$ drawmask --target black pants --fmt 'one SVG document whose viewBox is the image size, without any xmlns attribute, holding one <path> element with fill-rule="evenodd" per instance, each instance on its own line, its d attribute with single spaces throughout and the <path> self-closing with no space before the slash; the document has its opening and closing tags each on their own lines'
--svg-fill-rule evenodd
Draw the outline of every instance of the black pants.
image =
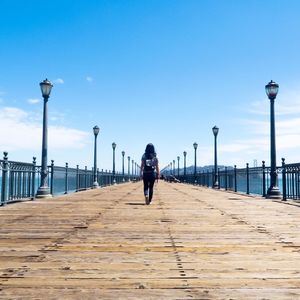
<svg viewBox="0 0 300 300">
<path fill-rule="evenodd" d="M 143 175 L 144 191 L 144 195 L 145 195 L 149 195 L 149 199 L 151 202 L 153 195 L 153 188 L 154 184 L 156 177 L 155 179 L 155 174 L 154 172 L 148 173 L 144 172 Z M 149 190 L 149 194 L 148 194 L 148 190 Z"/>
</svg>

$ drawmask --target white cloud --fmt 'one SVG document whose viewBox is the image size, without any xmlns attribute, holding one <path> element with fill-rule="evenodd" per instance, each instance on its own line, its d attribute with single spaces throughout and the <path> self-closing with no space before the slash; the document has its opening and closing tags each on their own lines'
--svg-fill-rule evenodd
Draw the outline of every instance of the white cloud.
<svg viewBox="0 0 300 300">
<path fill-rule="evenodd" d="M 36 104 L 40 102 L 40 99 L 35 98 L 31 98 L 26 101 L 30 104 Z"/>
<path fill-rule="evenodd" d="M 58 78 L 54 80 L 53 83 L 58 84 L 64 84 L 64 80 L 60 78 Z"/>
<path fill-rule="evenodd" d="M 87 76 L 86 79 L 88 82 L 92 82 L 93 80 L 93 78 L 89 76 Z"/>
<path fill-rule="evenodd" d="M 288 135 L 292 134 L 296 134 L 300 135 L 300 117 L 298 118 L 294 118 L 277 121 L 276 122 L 276 127 L 278 135 L 283 135 L 287 134 Z"/>
<path fill-rule="evenodd" d="M 0 134 L 1 138 L 0 143 L 0 149 L 9 151 L 12 150 L 28 150 L 37 151 L 41 148 L 42 126 L 41 122 L 36 122 L 34 114 L 22 110 L 14 107 L 6 107 L 1 109 L 0 110 Z M 85 146 L 88 138 L 91 134 L 78 130 L 61 126 L 48 126 L 49 138 L 49 144 L 53 150 L 60 149 L 79 149 Z"/>
</svg>

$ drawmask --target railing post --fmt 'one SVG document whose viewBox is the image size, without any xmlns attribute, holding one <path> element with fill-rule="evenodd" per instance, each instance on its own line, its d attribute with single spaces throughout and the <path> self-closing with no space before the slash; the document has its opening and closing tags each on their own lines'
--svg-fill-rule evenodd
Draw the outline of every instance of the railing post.
<svg viewBox="0 0 300 300">
<path fill-rule="evenodd" d="M 261 196 L 266 197 L 266 180 L 265 165 L 265 161 L 262 161 L 262 170 L 263 174 L 262 172 L 263 180 L 263 188 L 262 186 L 263 190 L 263 195 Z"/>
<path fill-rule="evenodd" d="M 79 165 L 77 165 L 76 168 L 76 192 L 78 192 L 80 188 L 79 185 Z"/>
<path fill-rule="evenodd" d="M 85 166 L 85 189 L 87 189 L 87 166 Z"/>
<path fill-rule="evenodd" d="M 54 185 L 53 187 L 54 181 L 54 160 L 51 160 L 51 170 L 50 185 L 50 194 L 53 195 Z"/>
<path fill-rule="evenodd" d="M 99 185 L 101 186 L 105 186 L 104 175 L 104 171 L 105 170 L 101 169 L 101 174 L 99 180 Z"/>
<path fill-rule="evenodd" d="M 2 173 L 2 184 L 1 201 L 1 206 L 2 206 L 6 205 L 7 201 L 7 189 L 8 171 L 8 152 L 3 152 L 4 156 L 3 160 Z"/>
<path fill-rule="evenodd" d="M 218 179 L 218 189 L 220 189 L 220 168 L 218 168 L 217 181 Z M 213 188 L 213 183 L 212 186 Z"/>
<path fill-rule="evenodd" d="M 227 177 L 228 176 L 227 173 L 227 167 L 225 167 L 225 190 L 227 191 L 228 190 L 228 186 Z"/>
<path fill-rule="evenodd" d="M 32 199 L 31 196 L 32 179 L 33 178 L 32 175 L 32 167 L 31 170 L 28 166 L 28 170 L 25 174 L 24 172 L 27 183 L 26 194 L 26 198 L 28 198 Z"/>
<path fill-rule="evenodd" d="M 249 194 L 249 163 L 246 163 L 246 173 L 247 185 L 247 189 L 246 193 Z"/>
<path fill-rule="evenodd" d="M 286 171 L 285 158 L 282 158 L 282 189 L 283 193 L 282 198 L 283 201 L 286 201 L 287 197 L 286 196 Z"/>
<path fill-rule="evenodd" d="M 99 187 L 101 187 L 100 178 L 100 172 L 98 167 L 97 169 L 96 175 L 97 179 L 98 184 L 99 182 Z"/>
<path fill-rule="evenodd" d="M 65 168 L 65 194 L 69 193 L 68 192 L 68 164 L 66 161 Z"/>
<path fill-rule="evenodd" d="M 33 157 L 33 161 L 32 174 L 32 184 L 31 199 L 34 200 L 35 196 L 34 198 L 35 194 L 36 178 L 36 157 Z"/>
<path fill-rule="evenodd" d="M 234 165 L 234 191 L 237 192 L 237 167 L 238 166 Z"/>
<path fill-rule="evenodd" d="M 207 183 L 207 187 L 209 187 L 209 170 L 206 171 Z"/>
</svg>

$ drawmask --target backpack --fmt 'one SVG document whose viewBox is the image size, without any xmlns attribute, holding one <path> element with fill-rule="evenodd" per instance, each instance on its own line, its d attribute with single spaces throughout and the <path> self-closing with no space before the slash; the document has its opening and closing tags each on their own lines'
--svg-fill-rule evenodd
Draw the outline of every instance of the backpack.
<svg viewBox="0 0 300 300">
<path fill-rule="evenodd" d="M 143 158 L 144 162 L 144 171 L 149 172 L 153 172 L 155 169 L 156 164 L 156 160 L 155 156 L 151 155 L 147 157 L 146 156 L 145 154 Z"/>
</svg>

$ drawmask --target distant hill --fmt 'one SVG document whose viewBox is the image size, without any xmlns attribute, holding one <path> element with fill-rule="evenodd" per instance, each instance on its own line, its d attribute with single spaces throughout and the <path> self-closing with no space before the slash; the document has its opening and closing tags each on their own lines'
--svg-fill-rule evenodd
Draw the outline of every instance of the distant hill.
<svg viewBox="0 0 300 300">
<path fill-rule="evenodd" d="M 206 166 L 197 166 L 197 173 L 200 172 L 214 171 L 214 165 L 210 165 Z M 190 167 L 186 167 L 186 174 L 193 174 L 194 172 L 194 166 L 188 166 Z M 230 170 L 235 169 L 231 166 L 218 165 L 219 170 L 221 171 L 225 169 L 226 166 L 228 170 Z M 184 168 L 180 168 L 179 170 L 179 174 L 182 175 L 184 174 Z M 175 169 L 175 174 L 177 174 L 177 166 Z"/>
</svg>

